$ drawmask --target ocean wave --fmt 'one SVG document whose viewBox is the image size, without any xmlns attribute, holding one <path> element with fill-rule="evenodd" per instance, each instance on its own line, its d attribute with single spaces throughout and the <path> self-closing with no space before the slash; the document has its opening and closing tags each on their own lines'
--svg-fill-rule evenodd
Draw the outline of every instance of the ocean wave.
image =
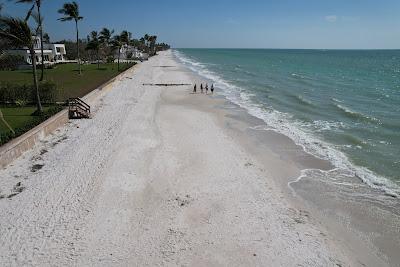
<svg viewBox="0 0 400 267">
<path fill-rule="evenodd" d="M 305 96 L 299 95 L 295 95 L 295 97 L 300 103 L 310 106 L 315 106 L 313 102 L 312 104 L 312 101 L 309 100 L 304 97 Z"/>
<path fill-rule="evenodd" d="M 297 78 L 302 79 L 306 79 L 307 77 L 303 75 L 295 73 L 292 73 L 291 76 Z"/>
<path fill-rule="evenodd" d="M 386 178 L 376 174 L 367 168 L 355 165 L 351 163 L 347 156 L 332 145 L 318 138 L 314 135 L 303 128 L 304 122 L 295 122 L 290 114 L 280 112 L 271 108 L 267 108 L 263 105 L 255 102 L 246 90 L 235 85 L 231 84 L 215 73 L 209 70 L 202 64 L 186 57 L 184 54 L 174 49 L 175 57 L 194 72 L 214 82 L 216 88 L 221 89 L 216 92 L 226 97 L 230 101 L 246 110 L 251 115 L 265 121 L 268 127 L 275 131 L 285 135 L 293 140 L 296 144 L 301 146 L 307 152 L 319 158 L 330 161 L 336 168 L 341 170 L 350 176 L 358 178 L 371 187 L 393 195 L 400 196 L 400 190 L 398 186 Z"/>
<path fill-rule="evenodd" d="M 296 73 L 292 73 L 291 76 L 296 79 L 301 80 L 313 80 L 313 78 L 305 75 Z"/>
<path fill-rule="evenodd" d="M 347 129 L 348 127 L 345 123 L 341 122 L 333 121 L 315 120 L 309 123 L 303 122 L 300 123 L 299 127 L 305 127 L 311 129 L 315 132 L 333 131 L 338 132 L 343 132 L 343 129 Z"/>
<path fill-rule="evenodd" d="M 335 102 L 339 103 L 343 103 L 343 101 L 335 98 L 331 98 L 332 101 Z"/>
<path fill-rule="evenodd" d="M 348 117 L 362 120 L 378 123 L 379 121 L 378 119 L 371 116 L 369 116 L 360 112 L 355 111 L 343 105 L 344 104 L 333 103 L 334 106 L 338 109 L 345 113 Z"/>
</svg>

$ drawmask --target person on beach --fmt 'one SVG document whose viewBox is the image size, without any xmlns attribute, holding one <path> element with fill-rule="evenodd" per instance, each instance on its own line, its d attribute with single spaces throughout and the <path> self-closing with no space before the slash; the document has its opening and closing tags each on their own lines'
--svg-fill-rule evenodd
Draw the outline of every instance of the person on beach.
<svg viewBox="0 0 400 267">
<path fill-rule="evenodd" d="M 208 88 L 209 90 L 208 85 L 207 83 L 205 87 L 206 93 L 207 95 L 208 93 Z"/>
<path fill-rule="evenodd" d="M 203 86 L 202 82 L 200 86 L 201 92 L 202 94 L 203 92 Z"/>
<path fill-rule="evenodd" d="M 197 89 L 197 84 L 195 84 L 193 89 L 193 93 L 196 93 Z"/>
<path fill-rule="evenodd" d="M 214 87 L 212 83 L 211 88 L 211 93 L 212 95 L 214 91 Z"/>
</svg>

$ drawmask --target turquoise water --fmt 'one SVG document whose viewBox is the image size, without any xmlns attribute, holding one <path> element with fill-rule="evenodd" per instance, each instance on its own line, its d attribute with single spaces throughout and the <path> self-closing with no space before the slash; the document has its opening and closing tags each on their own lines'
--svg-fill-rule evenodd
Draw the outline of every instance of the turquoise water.
<svg viewBox="0 0 400 267">
<path fill-rule="evenodd" d="M 371 186 L 399 194 L 400 176 L 400 50 L 369 51 L 343 50 L 289 50 L 205 49 L 178 49 L 173 52 L 181 62 L 210 82 L 214 83 L 218 92 L 245 109 L 251 114 L 264 120 L 269 127 L 290 137 L 307 151 L 319 157 L 328 159 L 338 168 L 360 178 Z"/>
</svg>

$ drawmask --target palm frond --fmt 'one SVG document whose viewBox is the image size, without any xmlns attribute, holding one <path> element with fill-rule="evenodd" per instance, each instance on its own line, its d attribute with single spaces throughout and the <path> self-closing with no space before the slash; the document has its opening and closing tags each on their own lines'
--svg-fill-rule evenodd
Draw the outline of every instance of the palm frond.
<svg viewBox="0 0 400 267">
<path fill-rule="evenodd" d="M 25 21 L 28 21 L 30 17 L 31 16 L 33 11 L 35 7 L 35 5 L 34 3 L 30 9 L 29 9 L 25 18 Z"/>
<path fill-rule="evenodd" d="M 0 36 L 11 43 L 15 47 L 27 46 L 29 47 L 33 45 L 32 31 L 26 21 L 18 18 L 2 17 L 0 19 Z"/>
<path fill-rule="evenodd" d="M 33 18 L 37 25 L 36 30 L 36 34 L 39 34 L 40 32 L 40 28 L 44 19 L 43 17 L 39 16 L 40 15 L 36 12 L 32 12 L 32 13 L 31 17 Z"/>
<path fill-rule="evenodd" d="M 62 8 L 58 10 L 58 13 L 62 14 L 65 16 L 62 18 L 58 20 L 64 21 L 75 20 L 77 21 L 83 19 L 83 17 L 79 15 L 79 8 L 78 4 L 74 1 L 70 3 L 64 3 Z"/>
</svg>

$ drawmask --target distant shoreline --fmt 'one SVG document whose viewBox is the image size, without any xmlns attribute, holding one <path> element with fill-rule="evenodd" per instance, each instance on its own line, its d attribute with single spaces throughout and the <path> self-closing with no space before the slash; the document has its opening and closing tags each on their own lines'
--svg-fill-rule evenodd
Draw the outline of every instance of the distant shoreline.
<svg viewBox="0 0 400 267">
<path fill-rule="evenodd" d="M 397 254 L 393 253 L 393 248 L 400 244 L 400 235 L 396 230 L 396 225 L 400 227 L 400 211 L 398 207 L 399 199 L 383 192 L 378 189 L 371 188 L 356 177 L 348 177 L 331 181 L 327 177 L 335 177 L 338 173 L 335 167 L 328 161 L 318 159 L 305 152 L 303 147 L 294 145 L 292 140 L 268 129 L 268 124 L 249 114 L 249 111 L 221 96 L 226 102 L 223 106 L 230 107 L 227 109 L 221 108 L 224 115 L 220 115 L 222 125 L 232 117 L 236 118 L 234 125 L 239 121 L 245 125 L 250 122 L 247 126 L 246 134 L 242 140 L 250 138 L 254 141 L 245 142 L 252 152 L 262 157 L 264 152 L 272 147 L 283 147 L 274 152 L 293 163 L 298 168 L 297 173 L 284 176 L 280 173 L 275 174 L 275 181 L 295 204 L 302 200 L 302 206 L 312 210 L 314 215 L 318 217 L 335 235 L 339 236 L 345 246 L 350 246 L 349 250 L 361 257 L 369 258 L 368 261 L 375 261 L 367 255 L 376 250 L 383 254 L 388 253 L 389 261 L 391 266 L 400 259 Z M 194 76 L 199 81 L 217 82 L 194 72 Z M 377 238 L 371 238 L 371 232 L 376 233 Z M 191 66 L 185 65 L 184 70 Z M 270 164 L 266 160 L 264 164 Z M 373 202 L 371 198 L 377 199 Z M 256 121 L 255 126 L 252 121 Z"/>
<path fill-rule="evenodd" d="M 202 49 L 207 50 L 205 49 L 225 50 L 290 50 L 305 51 L 309 50 L 314 51 L 399 51 L 400 49 L 400 48 L 395 48 L 383 49 L 379 48 L 373 49 L 349 49 L 345 48 L 341 49 L 325 48 L 210 48 L 206 48 L 200 47 L 202 48 L 188 47 L 176 47 L 170 49 Z"/>
</svg>

